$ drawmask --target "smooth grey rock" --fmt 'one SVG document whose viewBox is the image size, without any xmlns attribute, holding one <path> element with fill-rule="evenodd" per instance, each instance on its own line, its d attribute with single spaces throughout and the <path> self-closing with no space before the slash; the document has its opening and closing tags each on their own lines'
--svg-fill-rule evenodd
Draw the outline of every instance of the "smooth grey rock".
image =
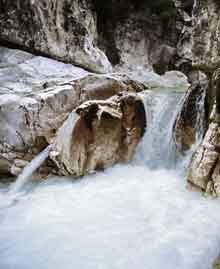
<svg viewBox="0 0 220 269">
<path fill-rule="evenodd" d="M 140 83 L 131 80 L 130 78 L 121 76 L 92 74 L 80 68 L 43 57 L 35 56 L 25 52 L 3 48 L 0 48 L 0 55 L 1 60 L 0 71 L 0 173 L 6 173 L 17 174 L 20 170 L 21 160 L 29 161 L 45 147 L 52 142 L 58 130 L 71 112 L 84 101 L 97 99 L 102 100 L 110 97 L 123 91 L 136 92 L 143 90 L 144 86 Z M 7 69 L 8 76 L 4 75 Z"/>
</svg>

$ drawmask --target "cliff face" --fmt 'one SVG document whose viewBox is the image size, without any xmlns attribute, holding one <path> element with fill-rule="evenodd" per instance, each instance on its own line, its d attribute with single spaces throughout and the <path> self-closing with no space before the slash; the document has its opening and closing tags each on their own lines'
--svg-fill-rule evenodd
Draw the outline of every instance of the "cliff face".
<svg viewBox="0 0 220 269">
<path fill-rule="evenodd" d="M 112 66 L 116 66 L 119 70 L 143 68 L 152 68 L 158 73 L 162 74 L 168 70 L 177 69 L 183 71 L 187 74 L 191 71 L 191 19 L 190 15 L 192 8 L 192 1 L 184 1 L 184 5 L 179 1 L 174 1 L 171 14 L 151 8 L 152 4 L 142 0 L 137 1 L 131 0 L 127 1 L 123 0 L 121 1 L 109 0 L 105 1 L 95 0 L 72 1 L 68 0 L 39 0 L 41 1 L 21 0 L 16 1 L 10 0 L 0 0 L 0 42 L 4 44 L 9 44 L 13 46 L 18 46 L 33 53 L 37 53 L 45 55 L 86 68 L 95 72 L 105 73 L 112 71 Z"/>
<path fill-rule="evenodd" d="M 220 21 L 219 17 L 220 13 L 220 2 L 216 0 L 208 0 L 206 1 L 200 0 L 196 1 L 193 12 L 193 34 L 192 38 L 193 42 L 192 50 L 193 54 L 193 63 L 194 67 L 201 69 L 210 74 L 214 72 L 214 70 L 220 66 L 220 49 L 219 51 L 220 43 Z"/>
<path fill-rule="evenodd" d="M 20 46 L 32 52 L 36 52 L 50 56 L 54 58 L 73 63 L 96 72 L 107 72 L 111 71 L 111 65 L 104 53 L 96 47 L 97 38 L 96 17 L 92 7 L 92 2 L 89 0 L 78 1 L 60 0 L 42 0 L 38 1 L 22 0 L 15 1 L 11 0 L 1 0 L 0 3 L 0 40 L 9 42 Z"/>
<path fill-rule="evenodd" d="M 214 195 L 220 195 L 220 161 L 219 157 L 220 147 L 220 76 L 220 27 L 220 3 L 216 0 L 197 0 L 194 5 L 193 14 L 192 50 L 193 67 L 204 72 L 207 76 L 208 82 L 206 91 L 203 105 L 205 112 L 205 116 L 207 123 L 204 129 L 204 137 L 193 156 L 189 167 L 188 176 L 188 181 L 194 185 Z M 201 97 L 195 103 L 198 104 L 202 97 L 199 91 L 192 88 L 182 109 L 182 113 L 184 116 L 184 111 L 190 111 L 190 106 L 197 95 Z M 183 139 L 177 135 L 177 141 L 179 141 L 179 148 L 183 147 L 186 140 Z M 175 127 L 178 129 L 185 117 L 182 117 L 177 123 Z M 187 125 L 191 127 L 193 121 Z"/>
</svg>

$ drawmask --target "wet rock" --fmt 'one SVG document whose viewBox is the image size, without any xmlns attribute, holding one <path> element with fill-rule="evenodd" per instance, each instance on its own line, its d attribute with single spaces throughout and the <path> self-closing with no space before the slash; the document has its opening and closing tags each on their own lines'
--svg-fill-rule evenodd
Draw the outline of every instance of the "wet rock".
<svg viewBox="0 0 220 269">
<path fill-rule="evenodd" d="M 205 77 L 198 83 L 194 84 L 190 86 L 185 95 L 176 118 L 173 129 L 173 133 L 174 141 L 179 152 L 183 153 L 190 149 L 192 145 L 199 141 L 203 136 L 206 128 L 207 122 L 207 118 L 205 108 L 205 104 L 207 93 L 208 87 L 208 83 Z"/>
<path fill-rule="evenodd" d="M 217 184 L 218 175 L 217 170 L 215 171 L 216 166 L 219 160 L 220 130 L 220 126 L 216 123 L 211 123 L 203 141 L 192 157 L 191 163 L 189 167 L 188 175 L 187 180 L 191 183 L 200 188 L 206 190 L 208 182 L 212 180 L 213 173 L 215 170 L 214 176 Z"/>
<path fill-rule="evenodd" d="M 71 113 L 59 131 L 53 145 L 53 149 L 49 157 L 55 162 L 60 174 L 67 175 L 81 176 L 91 172 L 109 167 L 118 162 L 128 162 L 132 157 L 138 143 L 144 132 L 146 124 L 144 105 L 139 97 L 133 94 L 123 94 L 111 98 L 105 101 L 89 101 L 84 103 Z"/>
<path fill-rule="evenodd" d="M 207 110 L 206 114 L 208 118 L 208 129 L 205 136 L 203 140 L 194 154 L 190 163 L 188 177 L 188 181 L 199 187 L 208 193 L 216 197 L 220 195 L 220 158 L 219 160 L 220 152 L 220 141 L 219 134 L 220 130 L 219 97 L 219 69 L 216 69 L 212 76 L 207 92 L 207 98 L 206 102 Z"/>
</svg>

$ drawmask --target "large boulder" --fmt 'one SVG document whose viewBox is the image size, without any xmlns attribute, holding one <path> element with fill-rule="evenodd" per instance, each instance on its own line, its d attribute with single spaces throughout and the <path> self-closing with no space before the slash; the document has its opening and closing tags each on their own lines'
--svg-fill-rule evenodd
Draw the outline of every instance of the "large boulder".
<svg viewBox="0 0 220 269">
<path fill-rule="evenodd" d="M 152 72 L 145 70 L 138 71 L 125 74 L 121 73 L 115 73 L 106 75 L 90 73 L 81 68 L 44 57 L 40 56 L 35 56 L 29 53 L 17 50 L 0 47 L 0 123 L 2 127 L 0 130 L 0 173 L 8 173 L 13 175 L 17 175 L 25 165 L 45 147 L 52 142 L 58 130 L 71 112 L 77 107 L 88 100 L 105 100 L 121 92 L 125 92 L 136 93 L 152 87 L 187 87 L 188 84 L 187 79 L 182 73 L 176 71 L 168 72 L 164 75 L 160 76 Z"/>
<path fill-rule="evenodd" d="M 84 103 L 71 113 L 68 118 L 60 129 L 52 145 L 52 150 L 49 157 L 56 163 L 58 173 L 64 175 L 73 175 L 77 177 L 90 173 L 96 170 L 107 168 L 118 162 L 128 162 L 132 157 L 137 145 L 145 131 L 146 122 L 144 105 L 139 97 L 134 94 L 121 94 L 104 101 L 89 101 Z"/>
<path fill-rule="evenodd" d="M 88 0 L 79 1 L 59 0 L 41 0 L 37 1 L 25 0 L 20 0 L 16 1 L 10 0 L 0 0 L 0 40 L 5 42 L 14 44 L 30 51 L 43 54 L 64 61 L 70 62 L 96 72 L 105 73 L 111 71 L 111 65 L 106 56 L 95 44 L 97 39 L 96 16 L 92 7 L 92 1 Z"/>
<path fill-rule="evenodd" d="M 136 92 L 143 90 L 144 86 L 140 83 L 136 82 L 125 76 L 101 75 L 92 74 L 80 68 L 43 57 L 37 56 L 17 50 L 13 50 L 0 47 L 0 127 L 0 173 L 8 173 L 14 175 L 18 174 L 25 165 L 37 154 L 52 141 L 56 133 L 68 116 L 70 112 L 85 101 L 94 99 L 103 100 L 108 98 L 123 91 Z"/>
</svg>

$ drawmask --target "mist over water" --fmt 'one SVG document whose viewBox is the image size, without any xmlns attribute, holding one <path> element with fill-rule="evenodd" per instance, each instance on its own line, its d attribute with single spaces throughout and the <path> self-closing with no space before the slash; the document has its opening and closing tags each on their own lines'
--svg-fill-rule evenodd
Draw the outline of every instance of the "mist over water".
<svg viewBox="0 0 220 269">
<path fill-rule="evenodd" d="M 54 177 L 44 182 L 34 185 L 31 190 L 14 205 L 0 209 L 0 269 L 61 269 L 114 269 L 204 269 L 211 268 L 211 264 L 220 249 L 220 216 L 219 212 L 220 206 L 219 200 L 204 197 L 198 192 L 191 192 L 186 189 L 186 183 L 179 165 L 176 165 L 176 157 L 171 138 L 171 128 L 183 93 L 175 92 L 151 92 L 143 97 L 147 108 L 148 130 L 138 148 L 133 162 L 127 165 L 118 165 L 106 171 L 87 176 L 82 179 L 75 181 L 60 177 Z M 1 188 L 0 194 L 3 198 L 6 194 L 5 188 Z"/>
</svg>

